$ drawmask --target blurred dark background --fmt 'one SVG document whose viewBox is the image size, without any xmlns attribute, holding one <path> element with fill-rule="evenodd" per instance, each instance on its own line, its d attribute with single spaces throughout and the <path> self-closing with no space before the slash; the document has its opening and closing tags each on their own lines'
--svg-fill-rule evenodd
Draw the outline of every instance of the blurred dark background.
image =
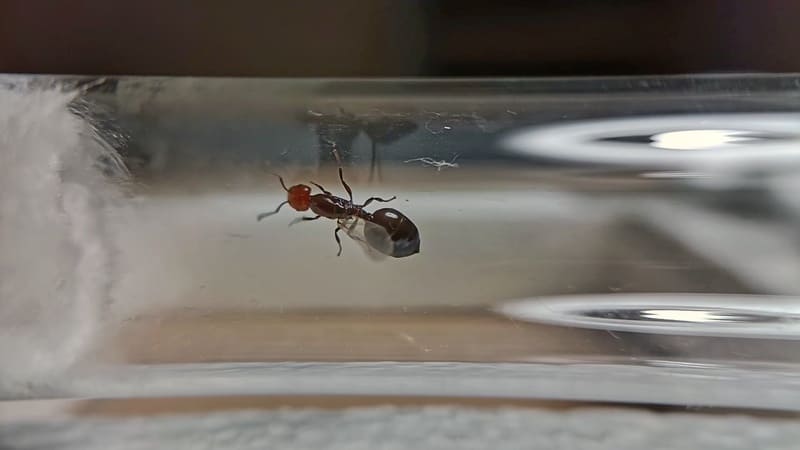
<svg viewBox="0 0 800 450">
<path fill-rule="evenodd" d="M 0 72 L 35 73 L 243 76 L 509 76 L 660 74 L 695 72 L 800 71 L 800 2 L 793 0 L 541 0 L 537 1 L 449 0 L 221 1 L 217 0 L 171 1 L 134 1 L 82 0 L 56 1 L 0 0 Z"/>
</svg>

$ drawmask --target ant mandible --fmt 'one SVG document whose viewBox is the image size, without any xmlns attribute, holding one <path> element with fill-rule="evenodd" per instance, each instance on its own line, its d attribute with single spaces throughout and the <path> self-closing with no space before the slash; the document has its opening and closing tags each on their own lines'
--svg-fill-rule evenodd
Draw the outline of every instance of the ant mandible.
<svg viewBox="0 0 800 450">
<path fill-rule="evenodd" d="M 336 196 L 314 181 L 309 182 L 323 192 L 319 194 L 311 194 L 311 187 L 304 184 L 297 184 L 287 188 L 282 177 L 276 174 L 283 188 L 287 193 L 287 200 L 279 204 L 274 211 L 257 215 L 258 221 L 278 213 L 284 205 L 288 204 L 297 211 L 306 211 L 310 209 L 316 215 L 312 217 L 303 216 L 291 221 L 290 226 L 302 221 L 312 221 L 323 217 L 338 221 L 334 234 L 338 247 L 337 256 L 341 256 L 342 250 L 341 240 L 338 234 L 346 221 L 355 218 L 366 221 L 365 230 L 367 243 L 380 252 L 393 257 L 404 257 L 418 253 L 420 248 L 420 239 L 418 229 L 410 219 L 394 208 L 383 208 L 369 214 L 364 208 L 373 202 L 389 202 L 396 199 L 396 195 L 386 199 L 378 197 L 370 197 L 361 205 L 354 203 L 352 190 L 343 177 L 343 171 L 338 153 L 334 147 L 333 153 L 337 161 L 339 178 L 348 195 L 347 199 Z"/>
</svg>

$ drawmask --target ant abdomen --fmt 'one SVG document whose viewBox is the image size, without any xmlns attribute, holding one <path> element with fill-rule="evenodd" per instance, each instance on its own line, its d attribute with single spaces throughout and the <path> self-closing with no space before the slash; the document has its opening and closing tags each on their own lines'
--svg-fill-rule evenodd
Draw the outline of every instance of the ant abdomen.
<svg viewBox="0 0 800 450">
<path fill-rule="evenodd" d="M 420 235 L 418 229 L 412 221 L 398 210 L 391 208 L 382 208 L 371 214 L 370 220 L 364 223 L 364 234 L 369 245 L 384 254 L 394 257 L 404 257 L 419 253 L 420 249 Z"/>
</svg>

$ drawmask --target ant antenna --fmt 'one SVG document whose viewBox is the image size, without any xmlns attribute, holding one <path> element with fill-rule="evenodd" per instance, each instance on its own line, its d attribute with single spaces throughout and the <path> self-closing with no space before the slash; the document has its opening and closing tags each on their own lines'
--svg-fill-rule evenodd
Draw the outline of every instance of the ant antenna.
<svg viewBox="0 0 800 450">
<path fill-rule="evenodd" d="M 286 186 L 281 176 L 273 172 L 270 173 L 275 176 L 279 179 L 279 180 L 282 187 L 287 193 L 289 190 Z"/>
</svg>

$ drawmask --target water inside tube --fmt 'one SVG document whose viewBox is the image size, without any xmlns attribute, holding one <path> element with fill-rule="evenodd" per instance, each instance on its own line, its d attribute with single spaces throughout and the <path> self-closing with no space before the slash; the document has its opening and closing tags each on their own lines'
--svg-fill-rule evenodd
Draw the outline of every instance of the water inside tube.
<svg viewBox="0 0 800 450">
<path fill-rule="evenodd" d="M 0 396 L 8 400 L 198 396 L 313 396 L 499 399 L 797 411 L 800 399 L 796 389 L 800 266 L 800 144 L 800 107 L 795 76 L 650 79 L 645 90 L 637 79 L 384 81 L 143 78 L 87 78 L 3 77 L 0 107 L 0 326 Z M 341 232 L 342 256 L 333 235 L 338 223 L 325 217 L 288 224 L 309 212 L 286 207 L 258 221 L 288 198 L 276 175 L 291 185 L 317 183 L 337 197 L 349 198 L 337 172 L 336 148 L 356 204 L 370 197 L 397 198 L 364 209 L 394 208 L 416 224 L 421 244 L 419 253 L 375 258 L 374 240 L 355 227 Z"/>
</svg>

